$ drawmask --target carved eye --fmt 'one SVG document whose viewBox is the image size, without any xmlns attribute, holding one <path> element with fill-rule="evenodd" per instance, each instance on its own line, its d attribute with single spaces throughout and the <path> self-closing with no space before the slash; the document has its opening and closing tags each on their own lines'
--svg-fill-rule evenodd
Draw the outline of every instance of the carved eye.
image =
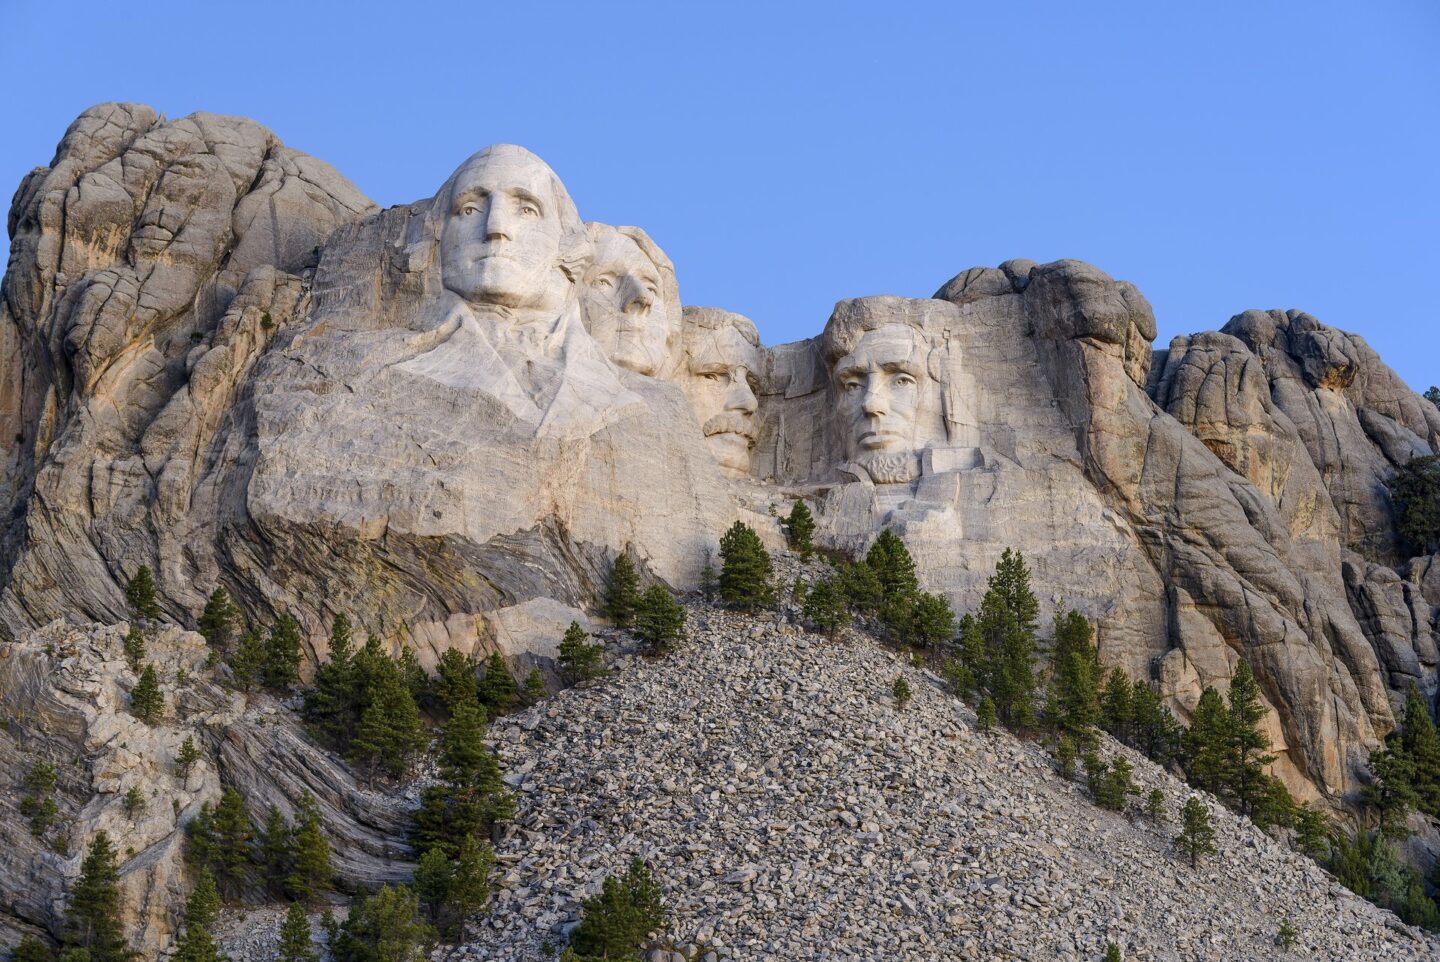
<svg viewBox="0 0 1440 962">
<path fill-rule="evenodd" d="M 699 375 L 703 379 L 714 382 L 725 380 L 727 376 L 719 372 L 710 371 L 712 372 L 705 372 Z"/>
<path fill-rule="evenodd" d="M 594 287 L 609 288 L 614 286 L 613 278 L 609 275 L 602 275 L 593 282 Z"/>
<path fill-rule="evenodd" d="M 477 205 L 472 203 L 467 203 L 461 208 L 460 213 L 463 216 L 471 216 L 479 213 L 479 209 Z"/>
<path fill-rule="evenodd" d="M 916 379 L 912 376 L 908 374 L 899 374 L 894 380 L 895 384 L 903 386 L 912 386 L 916 384 Z"/>
<path fill-rule="evenodd" d="M 539 216 L 540 212 L 538 207 L 529 203 L 521 203 L 520 212 L 528 216 Z"/>
<path fill-rule="evenodd" d="M 862 386 L 861 382 L 857 380 L 848 380 L 842 383 L 842 388 L 845 392 L 850 393 L 859 390 Z"/>
</svg>

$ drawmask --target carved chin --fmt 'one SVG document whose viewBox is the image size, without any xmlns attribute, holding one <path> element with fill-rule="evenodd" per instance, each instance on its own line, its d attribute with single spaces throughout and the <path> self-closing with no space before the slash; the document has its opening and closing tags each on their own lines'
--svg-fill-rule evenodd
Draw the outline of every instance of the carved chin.
<svg viewBox="0 0 1440 962">
<path fill-rule="evenodd" d="M 713 455 L 722 468 L 728 473 L 734 475 L 746 475 L 750 474 L 751 458 L 751 440 L 742 435 L 731 433 L 721 433 L 708 436 L 707 442 Z"/>
</svg>

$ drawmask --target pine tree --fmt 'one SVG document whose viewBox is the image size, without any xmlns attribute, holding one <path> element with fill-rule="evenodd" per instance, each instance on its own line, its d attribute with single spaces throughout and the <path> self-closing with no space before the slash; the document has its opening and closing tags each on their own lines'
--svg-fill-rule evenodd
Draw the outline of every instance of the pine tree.
<svg viewBox="0 0 1440 962">
<path fill-rule="evenodd" d="M 848 604 L 860 612 L 871 613 L 879 609 L 884 599 L 884 592 L 880 581 L 873 569 L 863 561 L 851 563 L 841 562 L 837 567 L 837 584 Z"/>
<path fill-rule="evenodd" d="M 1112 942 L 1107 944 L 1103 962 L 1123 962 L 1123 958 L 1118 944 Z"/>
<path fill-rule="evenodd" d="M 278 895 L 284 892 L 286 879 L 289 875 L 293 840 L 291 827 L 277 807 L 270 805 L 265 824 L 256 840 L 256 859 L 263 872 L 266 886 L 272 893 Z"/>
<path fill-rule="evenodd" d="M 535 705 L 544 698 L 547 692 L 545 682 L 538 668 L 532 668 L 526 675 L 522 688 L 523 701 L 529 705 Z"/>
<path fill-rule="evenodd" d="M 1077 756 L 1077 746 L 1075 740 L 1070 735 L 1062 735 L 1058 740 L 1056 747 L 1055 756 L 1058 773 L 1068 780 L 1074 776 Z"/>
<path fill-rule="evenodd" d="M 977 707 L 977 727 L 982 732 L 990 732 L 998 722 L 998 717 L 995 703 L 990 696 L 986 695 L 980 701 Z"/>
<path fill-rule="evenodd" d="M 425 852 L 418 860 L 412 883 L 412 887 L 431 922 L 440 924 L 449 890 L 455 871 L 455 865 L 441 848 L 435 847 Z"/>
<path fill-rule="evenodd" d="M 415 755 L 425 747 L 426 737 L 415 700 L 401 673 L 399 666 L 390 659 L 381 656 L 366 693 L 366 703 L 348 750 L 350 758 L 367 769 L 372 777 L 382 771 L 390 777 L 399 778 L 407 772 Z"/>
<path fill-rule="evenodd" d="M 384 885 L 374 895 L 357 900 L 331 946 L 331 962 L 423 962 L 438 933 L 420 917 L 418 899 L 410 887 Z"/>
<path fill-rule="evenodd" d="M 195 744 L 193 736 L 187 735 L 175 759 L 176 770 L 182 783 L 187 783 L 196 763 L 202 758 L 201 753 Z"/>
<path fill-rule="evenodd" d="M 865 563 L 875 574 L 881 586 L 883 598 L 887 600 L 895 598 L 912 596 L 920 590 L 914 562 L 903 540 L 888 529 L 884 529 L 866 554 Z"/>
<path fill-rule="evenodd" d="M 144 809 L 144 800 L 137 786 L 132 786 L 126 793 L 123 799 L 123 806 L 126 812 L 127 816 L 133 820 Z"/>
<path fill-rule="evenodd" d="M 653 655 L 663 654 L 684 637 L 686 611 L 663 586 L 657 584 L 644 591 L 637 609 L 635 631 L 636 636 L 647 645 L 649 652 Z"/>
<path fill-rule="evenodd" d="M 1329 834 L 1328 820 L 1324 814 L 1301 803 L 1297 808 L 1294 823 L 1294 834 L 1292 838 L 1292 845 L 1294 849 L 1317 860 L 1324 858 L 1328 853 L 1327 841 Z"/>
<path fill-rule="evenodd" d="M 1250 805 L 1249 816 L 1254 825 L 1264 831 L 1274 827 L 1286 829 L 1293 827 L 1298 811 L 1296 803 L 1286 787 L 1277 777 L 1262 773 L 1259 780 L 1259 786 Z"/>
<path fill-rule="evenodd" d="M 317 666 L 312 685 L 304 692 L 304 714 L 322 740 L 342 751 L 346 750 L 363 710 L 365 687 L 361 682 L 352 648 L 352 628 L 349 618 L 342 613 L 335 617 L 329 642 L 329 660 Z M 383 659 L 377 643 L 377 650 L 370 654 Z"/>
<path fill-rule="evenodd" d="M 627 959 L 638 958 L 651 932 L 662 929 L 667 923 L 667 913 L 659 890 L 644 863 L 636 857 L 622 878 L 609 876 L 605 880 L 600 894 L 585 901 L 581 923 L 571 935 L 571 948 L 582 957 L 606 959 Z"/>
<path fill-rule="evenodd" d="M 198 621 L 198 630 L 212 648 L 223 654 L 228 652 L 228 647 L 239 620 L 239 612 L 229 594 L 223 586 L 219 586 L 210 595 Z"/>
<path fill-rule="evenodd" d="M 916 596 L 914 604 L 909 614 L 909 641 L 933 649 L 940 649 L 950 644 L 955 639 L 956 625 L 954 614 L 947 599 L 940 595 L 922 592 Z"/>
<path fill-rule="evenodd" d="M 513 677 L 502 654 L 495 652 L 486 661 L 485 672 L 479 684 L 479 701 L 494 714 L 500 714 L 514 707 L 519 699 L 519 692 Z"/>
<path fill-rule="evenodd" d="M 829 637 L 833 638 L 838 630 L 849 623 L 850 618 L 842 591 L 837 583 L 834 577 L 822 579 L 815 584 L 807 594 L 803 606 L 803 618 Z"/>
<path fill-rule="evenodd" d="M 319 962 L 319 955 L 313 943 L 309 920 L 301 903 L 297 902 L 291 905 L 279 933 L 279 943 L 276 962 Z"/>
<path fill-rule="evenodd" d="M 1415 765 L 1403 746 L 1403 740 L 1394 733 L 1386 737 L 1386 747 L 1371 753 L 1368 764 L 1371 774 L 1371 783 L 1362 787 L 1362 797 L 1378 816 L 1378 826 L 1386 836 L 1399 838 L 1409 833 L 1405 823 L 1409 812 L 1417 808 L 1421 799 L 1415 788 Z"/>
<path fill-rule="evenodd" d="M 14 949 L 11 958 L 11 962 L 54 962 L 54 957 L 49 948 L 34 935 L 26 935 Z"/>
<path fill-rule="evenodd" d="M 1440 387 L 1432 386 L 1422 394 L 1424 398 L 1440 408 Z"/>
<path fill-rule="evenodd" d="M 220 953 L 211 933 L 218 916 L 219 898 L 213 877 L 208 871 L 203 870 L 187 901 L 183 916 L 184 930 L 178 941 L 176 953 L 172 956 L 173 962 L 223 962 L 224 958 Z"/>
<path fill-rule="evenodd" d="M 603 645 L 596 643 L 592 644 L 587 642 L 589 635 L 573 620 L 565 633 L 559 645 L 559 664 L 561 672 L 572 683 L 587 681 L 604 675 L 603 660 Z"/>
<path fill-rule="evenodd" d="M 1114 811 L 1124 811 L 1129 796 L 1137 791 L 1132 780 L 1133 768 L 1124 757 L 1118 755 L 1113 757 L 1108 767 L 1087 765 L 1087 774 L 1090 778 L 1090 787 L 1096 802 L 1103 808 Z"/>
<path fill-rule="evenodd" d="M 1228 750 L 1226 786 L 1230 795 L 1236 799 L 1242 812 L 1251 816 L 1267 789 L 1264 767 L 1274 761 L 1274 756 L 1265 754 L 1270 739 L 1258 726 L 1267 710 L 1262 704 L 1259 687 L 1248 663 L 1242 659 L 1238 663 L 1230 684 L 1228 714 Z"/>
<path fill-rule="evenodd" d="M 983 651 L 984 670 L 982 684 L 992 698 L 999 721 L 1010 728 L 1025 729 L 1033 725 L 1036 717 L 1034 659 L 1038 603 L 1030 587 L 1030 575 L 1022 555 L 1007 548 L 1003 553 L 981 603 L 976 625 Z"/>
<path fill-rule="evenodd" d="M 1130 701 L 1132 732 L 1131 745 L 1163 767 L 1175 759 L 1181 750 L 1183 731 L 1170 710 L 1162 705 L 1159 697 L 1143 679 L 1136 679 L 1133 684 Z"/>
<path fill-rule="evenodd" d="M 158 683 L 158 678 L 153 665 L 146 665 L 138 682 L 131 692 L 130 710 L 133 715 L 148 724 L 153 725 L 161 719 L 165 709 L 163 696 Z"/>
<path fill-rule="evenodd" d="M 607 588 L 605 603 L 606 613 L 618 627 L 626 628 L 632 624 L 640 598 L 639 582 L 633 563 L 627 553 L 618 554 L 613 564 Z"/>
<path fill-rule="evenodd" d="M 897 707 L 902 710 L 907 707 L 912 698 L 912 690 L 904 676 L 897 676 L 892 687 L 892 694 Z"/>
<path fill-rule="evenodd" d="M 719 577 L 719 595 L 725 603 L 749 610 L 775 605 L 772 583 L 772 562 L 755 531 L 737 520 L 720 539 L 721 571 Z"/>
<path fill-rule="evenodd" d="M 1093 630 L 1089 622 L 1076 611 L 1062 609 L 1056 614 L 1053 662 L 1053 691 L 1057 712 L 1056 720 L 1060 729 L 1084 740 L 1088 740 L 1100 717 L 1099 680 L 1100 665 L 1093 641 Z"/>
<path fill-rule="evenodd" d="M 1440 818 L 1440 735 L 1424 699 L 1415 683 L 1410 683 L 1402 716 L 1399 742 L 1413 769 L 1412 782 L 1417 798 L 1417 809 L 1431 817 Z"/>
<path fill-rule="evenodd" d="M 267 664 L 267 646 L 265 640 L 257 630 L 252 629 L 242 636 L 229 663 L 235 683 L 240 689 L 247 692 L 253 689 L 260 680 Z"/>
<path fill-rule="evenodd" d="M 1410 459 L 1386 484 L 1394 504 L 1397 531 L 1410 549 L 1419 554 L 1427 554 L 1440 548 L 1440 455 L 1427 455 Z"/>
<path fill-rule="evenodd" d="M 298 622 L 287 612 L 279 616 L 267 639 L 261 675 L 266 686 L 277 691 L 285 691 L 298 682 L 301 657 L 301 634 Z"/>
<path fill-rule="evenodd" d="M 1200 857 L 1216 854 L 1215 837 L 1208 810 L 1204 804 L 1194 795 L 1187 799 L 1182 809 L 1182 830 L 1176 841 L 1177 847 L 1183 856 L 1189 860 L 1192 868 L 1197 868 Z"/>
<path fill-rule="evenodd" d="M 210 866 L 221 889 L 232 896 L 239 894 L 244 884 L 250 859 L 250 851 L 253 832 L 250 814 L 240 794 L 232 787 L 226 786 L 209 824 L 211 856 Z"/>
<path fill-rule="evenodd" d="M 1185 766 L 1189 781 L 1198 788 L 1219 794 L 1229 782 L 1229 715 L 1220 695 L 1213 687 L 1206 687 L 1192 715 L 1190 727 L 1184 736 Z"/>
<path fill-rule="evenodd" d="M 126 600 L 133 618 L 146 620 L 158 620 L 164 615 L 156 600 L 156 587 L 150 567 L 142 565 L 128 582 L 125 589 Z"/>
<path fill-rule="evenodd" d="M 505 789 L 498 760 L 485 743 L 484 715 L 479 705 L 461 704 L 442 730 L 438 772 L 441 783 L 426 788 L 422 794 L 420 810 L 416 813 L 413 840 L 416 850 L 423 853 L 437 848 L 448 858 L 455 858 L 467 836 L 487 837 L 492 823 L 510 817 L 513 812 L 513 801 Z"/>
<path fill-rule="evenodd" d="M 141 670 L 146 658 L 146 645 L 144 635 L 137 626 L 131 626 L 123 641 L 123 651 L 127 664 L 131 671 L 138 674 Z"/>
<path fill-rule="evenodd" d="M 421 664 L 414 650 L 408 646 L 402 646 L 396 660 L 402 681 L 409 690 L 416 706 L 432 701 L 431 683 L 429 676 Z"/>
<path fill-rule="evenodd" d="M 463 702 L 475 702 L 479 697 L 477 666 L 473 658 L 463 654 L 457 649 L 451 648 L 442 653 L 437 663 L 436 677 L 433 686 L 434 693 L 447 713 L 453 712 L 455 706 Z"/>
<path fill-rule="evenodd" d="M 1162 822 L 1166 821 L 1165 800 L 1163 790 L 1156 788 L 1151 791 L 1147 797 L 1145 809 L 1146 815 L 1156 822 Z"/>
<path fill-rule="evenodd" d="M 284 884 L 286 894 L 293 899 L 306 902 L 329 887 L 332 875 L 330 844 L 323 831 L 323 823 L 317 801 L 308 790 L 302 794 L 297 821 L 291 837 L 292 847 L 289 871 Z"/>
<path fill-rule="evenodd" d="M 445 881 L 443 898 L 434 916 L 442 933 L 452 938 L 458 938 L 463 932 L 464 921 L 483 906 L 490 894 L 489 878 L 494 862 L 494 855 L 490 846 L 471 835 L 462 840 L 455 861 L 447 863 L 448 871 Z"/>
<path fill-rule="evenodd" d="M 813 552 L 812 538 L 815 528 L 815 522 L 813 516 L 804 500 L 796 500 L 786 520 L 787 538 L 789 547 L 808 560 Z"/>
<path fill-rule="evenodd" d="M 125 939 L 119 913 L 118 867 L 114 850 L 107 833 L 101 829 L 93 838 L 81 866 L 81 875 L 74 885 L 65 919 L 64 948 L 87 950 L 91 962 L 127 962 L 137 955 Z"/>
<path fill-rule="evenodd" d="M 1110 672 L 1100 696 L 1100 712 L 1101 726 L 1116 739 L 1128 744 L 1131 740 L 1134 715 L 1132 703 L 1133 687 L 1122 668 L 1116 667 Z"/>
</svg>

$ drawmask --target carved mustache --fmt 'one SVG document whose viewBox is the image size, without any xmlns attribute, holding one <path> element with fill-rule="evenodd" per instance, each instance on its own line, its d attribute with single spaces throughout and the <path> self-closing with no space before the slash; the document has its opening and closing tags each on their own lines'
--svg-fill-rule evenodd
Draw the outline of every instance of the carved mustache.
<svg viewBox="0 0 1440 962">
<path fill-rule="evenodd" d="M 731 433 L 740 435 L 753 442 L 756 435 L 752 417 L 728 411 L 714 416 L 706 421 L 703 428 L 703 432 L 706 437 L 719 434 Z"/>
</svg>

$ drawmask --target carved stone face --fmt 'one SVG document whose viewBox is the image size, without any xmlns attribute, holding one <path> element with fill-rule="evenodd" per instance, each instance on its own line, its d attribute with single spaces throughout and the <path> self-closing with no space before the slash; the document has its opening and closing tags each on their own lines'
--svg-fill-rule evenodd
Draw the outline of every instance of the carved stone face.
<svg viewBox="0 0 1440 962">
<path fill-rule="evenodd" d="M 845 430 L 847 458 L 859 462 L 878 461 L 897 455 L 909 456 L 915 452 L 921 411 L 930 380 L 927 370 L 927 351 L 916 331 L 907 325 L 891 324 L 865 333 L 857 342 L 852 352 L 835 363 L 834 376 L 839 396 L 840 414 Z"/>
<path fill-rule="evenodd" d="M 679 330 L 679 320 L 664 295 L 665 281 L 661 270 L 633 238 L 618 230 L 600 225 L 592 225 L 592 237 L 595 242 L 594 263 L 586 275 L 582 300 L 589 332 L 614 363 L 643 375 L 655 377 L 664 374 Z"/>
<path fill-rule="evenodd" d="M 687 368 L 684 379 L 684 386 L 714 456 L 726 473 L 744 475 L 750 472 L 751 452 L 758 429 L 756 422 L 759 352 L 736 328 L 727 324 L 714 330 L 692 329 L 686 331 Z"/>
<path fill-rule="evenodd" d="M 558 267 L 563 224 L 555 199 L 554 174 L 539 159 L 524 153 L 501 150 L 482 154 L 455 175 L 441 237 L 441 266 L 444 286 L 474 305 L 518 309 L 559 309 L 565 302 L 571 284 Z"/>
</svg>

